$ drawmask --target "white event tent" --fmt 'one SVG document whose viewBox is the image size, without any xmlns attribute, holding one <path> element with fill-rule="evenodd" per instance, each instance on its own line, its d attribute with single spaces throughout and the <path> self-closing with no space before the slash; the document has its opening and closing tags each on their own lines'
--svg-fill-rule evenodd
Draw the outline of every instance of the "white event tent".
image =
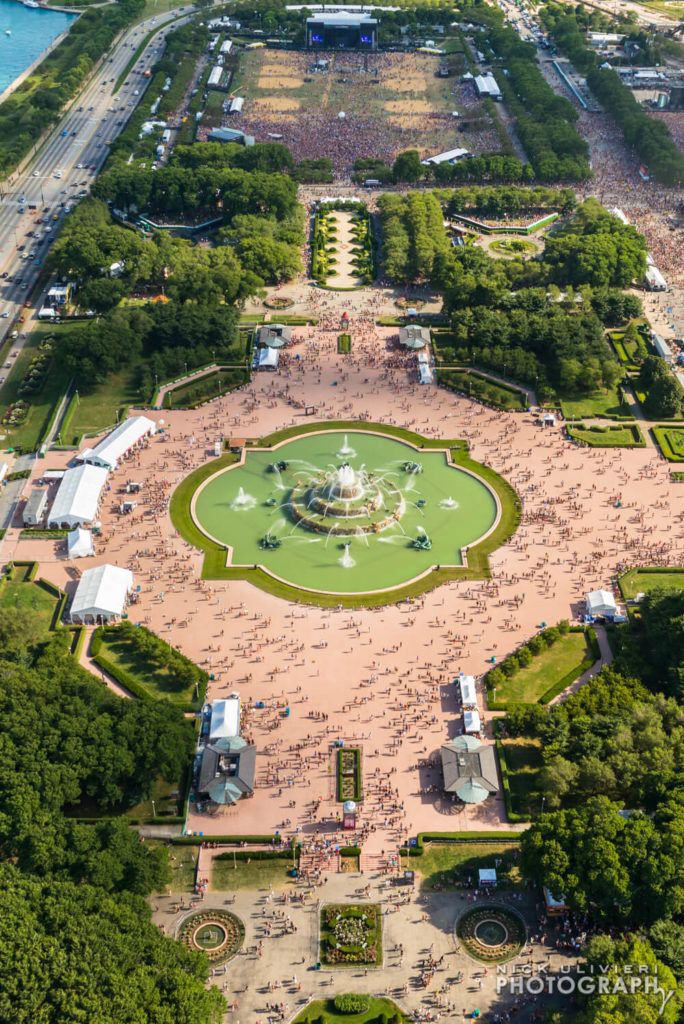
<svg viewBox="0 0 684 1024">
<path fill-rule="evenodd" d="M 474 677 L 460 674 L 458 679 L 460 687 L 462 705 L 466 706 L 471 705 L 477 706 L 477 697 Z"/>
<path fill-rule="evenodd" d="M 474 710 L 467 710 L 463 712 L 464 729 L 467 734 L 478 733 L 481 731 L 481 720 L 478 711 Z"/>
<path fill-rule="evenodd" d="M 145 437 L 155 433 L 156 427 L 154 421 L 145 416 L 129 417 L 119 425 L 93 449 L 87 449 L 77 456 L 78 461 L 96 466 L 100 466 L 110 470 L 117 468 L 119 460 Z"/>
<path fill-rule="evenodd" d="M 120 617 L 125 610 L 129 594 L 133 585 L 133 575 L 130 570 L 109 564 L 104 564 L 85 571 L 78 584 L 70 610 L 70 621 L 76 624 L 94 624 L 98 622 L 104 622 Z"/>
<path fill-rule="evenodd" d="M 209 740 L 211 744 L 218 739 L 239 737 L 240 713 L 240 697 L 235 693 L 224 699 L 215 700 L 212 705 Z"/>
<path fill-rule="evenodd" d="M 614 616 L 617 612 L 617 606 L 613 594 L 605 590 L 598 590 L 586 594 L 586 610 L 588 615 L 593 616 Z"/>
<path fill-rule="evenodd" d="M 81 527 L 77 527 L 67 535 L 67 549 L 69 558 L 77 558 L 89 556 L 94 554 L 94 548 L 91 532 Z"/>
<path fill-rule="evenodd" d="M 48 517 L 48 526 L 64 527 L 71 529 L 91 523 L 97 518 L 101 494 L 107 479 L 107 470 L 98 466 L 82 465 L 65 471 Z"/>
</svg>

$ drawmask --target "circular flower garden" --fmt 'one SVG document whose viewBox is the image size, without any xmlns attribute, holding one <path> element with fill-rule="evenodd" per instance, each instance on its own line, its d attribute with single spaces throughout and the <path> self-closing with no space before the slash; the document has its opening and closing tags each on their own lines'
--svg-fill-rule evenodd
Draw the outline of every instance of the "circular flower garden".
<svg viewBox="0 0 684 1024">
<path fill-rule="evenodd" d="M 485 905 L 466 911 L 459 919 L 456 925 L 456 935 L 465 951 L 472 957 L 480 961 L 498 963 L 506 961 L 518 955 L 525 942 L 526 932 L 523 920 L 513 911 L 499 906 Z"/>
<path fill-rule="evenodd" d="M 191 914 L 182 921 L 179 930 L 178 937 L 187 947 L 196 952 L 204 952 L 213 965 L 223 963 L 232 958 L 242 946 L 244 939 L 244 925 L 238 917 L 229 912 L 221 910 L 209 910 Z"/>
<path fill-rule="evenodd" d="M 379 965 L 382 961 L 381 930 L 381 917 L 380 908 L 374 904 L 363 904 L 341 905 L 333 904 L 325 907 L 322 912 L 321 921 L 321 956 L 323 963 L 329 966 L 340 965 Z"/>
</svg>

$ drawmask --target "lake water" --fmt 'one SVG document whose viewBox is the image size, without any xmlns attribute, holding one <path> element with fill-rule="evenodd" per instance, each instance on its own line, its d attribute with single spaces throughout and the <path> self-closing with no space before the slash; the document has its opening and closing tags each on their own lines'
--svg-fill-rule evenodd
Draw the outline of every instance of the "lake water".
<svg viewBox="0 0 684 1024">
<path fill-rule="evenodd" d="M 4 91 L 17 77 L 39 57 L 57 35 L 63 32 L 74 19 L 75 15 L 44 9 L 27 8 L 17 0 L 0 0 L 0 94 Z M 5 34 L 9 28 L 11 35 Z"/>
</svg>

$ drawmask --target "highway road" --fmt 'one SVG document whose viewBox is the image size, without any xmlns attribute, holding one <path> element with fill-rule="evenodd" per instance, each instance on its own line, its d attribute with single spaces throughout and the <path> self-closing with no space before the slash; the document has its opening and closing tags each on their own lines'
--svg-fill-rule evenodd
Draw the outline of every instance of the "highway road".
<svg viewBox="0 0 684 1024">
<path fill-rule="evenodd" d="M 126 32 L 66 112 L 24 171 L 0 184 L 0 344 L 9 332 L 21 328 L 16 322 L 28 297 L 39 307 L 39 295 L 33 289 L 50 246 L 74 203 L 85 196 L 107 157 L 110 142 L 117 136 L 138 104 L 149 81 L 141 73 L 156 62 L 163 51 L 167 25 L 173 20 L 180 26 L 195 9 L 188 5 L 140 22 Z M 156 27 L 159 31 L 151 39 L 118 93 L 114 94 L 115 83 L 146 35 Z M 21 337 L 13 351 L 19 351 Z"/>
</svg>

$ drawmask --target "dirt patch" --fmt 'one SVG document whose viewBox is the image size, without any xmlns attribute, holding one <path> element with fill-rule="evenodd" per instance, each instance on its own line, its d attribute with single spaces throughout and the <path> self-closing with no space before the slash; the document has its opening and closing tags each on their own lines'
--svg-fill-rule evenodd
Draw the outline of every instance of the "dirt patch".
<svg viewBox="0 0 684 1024">
<path fill-rule="evenodd" d="M 412 75 L 410 76 L 400 77 L 395 79 L 393 78 L 385 82 L 385 86 L 392 91 L 401 93 L 416 92 L 425 92 L 427 87 L 427 83 L 424 75 Z"/>
<path fill-rule="evenodd" d="M 300 88 L 303 84 L 303 78 L 292 76 L 284 76 L 281 74 L 273 74 L 269 73 L 268 69 L 264 69 L 258 79 L 257 84 L 258 88 L 265 90 L 280 89 L 295 89 Z"/>
<path fill-rule="evenodd" d="M 277 97 L 271 96 L 267 98 L 258 98 L 253 101 L 252 106 L 255 112 L 262 116 L 272 113 L 298 110 L 301 104 L 295 99 L 284 97 Z"/>
<path fill-rule="evenodd" d="M 393 100 L 385 102 L 385 108 L 392 113 L 407 114 L 423 114 L 432 112 L 433 106 L 425 100 Z"/>
</svg>

